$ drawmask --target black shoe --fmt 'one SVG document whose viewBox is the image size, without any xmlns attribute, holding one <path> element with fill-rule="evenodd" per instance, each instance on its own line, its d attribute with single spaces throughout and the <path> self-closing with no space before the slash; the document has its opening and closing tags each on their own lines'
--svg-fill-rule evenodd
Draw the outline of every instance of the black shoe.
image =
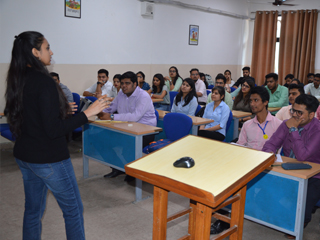
<svg viewBox="0 0 320 240">
<path fill-rule="evenodd" d="M 215 221 L 215 222 L 211 224 L 210 230 L 210 234 L 218 234 L 229 228 L 230 228 L 230 224 L 224 222 L 220 220 L 219 220 Z"/>
<path fill-rule="evenodd" d="M 103 176 L 106 178 L 114 178 L 122 174 L 123 174 L 125 173 L 121 171 L 116 169 L 112 168 L 112 172 Z"/>
<path fill-rule="evenodd" d="M 124 180 L 124 181 L 129 182 L 133 181 L 136 179 L 134 177 L 127 175 L 126 176 Z"/>
</svg>

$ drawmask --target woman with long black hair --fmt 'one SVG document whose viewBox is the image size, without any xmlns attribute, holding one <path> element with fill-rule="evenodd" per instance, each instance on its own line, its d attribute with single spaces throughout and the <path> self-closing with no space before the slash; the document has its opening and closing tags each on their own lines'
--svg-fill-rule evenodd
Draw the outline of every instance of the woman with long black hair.
<svg viewBox="0 0 320 240">
<path fill-rule="evenodd" d="M 180 88 L 182 84 L 182 79 L 180 75 L 179 74 L 178 69 L 174 66 L 173 66 L 169 68 L 169 76 L 164 77 L 165 83 L 169 91 L 179 91 Z"/>
<path fill-rule="evenodd" d="M 69 105 L 62 91 L 50 75 L 45 66 L 50 65 L 52 53 L 48 42 L 41 33 L 28 31 L 15 37 L 7 78 L 7 86 L 5 95 L 6 101 L 5 112 L 12 132 L 16 138 L 14 149 L 14 156 L 20 168 L 23 177 L 25 196 L 25 208 L 23 224 L 23 239 L 41 239 L 41 221 L 46 205 L 46 199 L 48 188 L 52 192 L 63 212 L 65 223 L 67 239 L 85 239 L 83 220 L 83 207 L 77 183 L 67 147 L 66 135 L 74 129 L 88 122 L 88 118 L 95 115 L 107 107 L 105 95 L 101 97 L 86 110 L 68 119 Z"/>
<path fill-rule="evenodd" d="M 171 111 L 172 112 L 182 113 L 187 115 L 194 116 L 198 105 L 197 96 L 196 94 L 194 81 L 190 78 L 185 78 L 187 79 L 184 79 L 179 92 L 174 99 Z"/>
</svg>

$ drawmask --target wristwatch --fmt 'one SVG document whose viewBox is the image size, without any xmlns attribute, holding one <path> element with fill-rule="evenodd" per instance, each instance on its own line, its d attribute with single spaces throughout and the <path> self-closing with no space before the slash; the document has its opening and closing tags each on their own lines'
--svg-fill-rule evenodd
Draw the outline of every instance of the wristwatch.
<svg viewBox="0 0 320 240">
<path fill-rule="evenodd" d="M 111 114 L 110 116 L 111 120 L 114 120 L 114 114 Z"/>
<path fill-rule="evenodd" d="M 292 126 L 289 130 L 289 133 L 291 133 L 298 130 L 297 128 L 293 127 Z"/>
</svg>

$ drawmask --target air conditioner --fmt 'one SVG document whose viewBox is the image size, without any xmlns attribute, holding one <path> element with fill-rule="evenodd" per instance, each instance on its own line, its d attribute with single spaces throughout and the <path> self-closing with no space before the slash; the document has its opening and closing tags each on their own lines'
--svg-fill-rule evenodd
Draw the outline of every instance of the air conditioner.
<svg viewBox="0 0 320 240">
<path fill-rule="evenodd" d="M 153 14 L 154 4 L 149 2 L 141 2 L 141 15 L 144 16 L 153 16 Z"/>
</svg>

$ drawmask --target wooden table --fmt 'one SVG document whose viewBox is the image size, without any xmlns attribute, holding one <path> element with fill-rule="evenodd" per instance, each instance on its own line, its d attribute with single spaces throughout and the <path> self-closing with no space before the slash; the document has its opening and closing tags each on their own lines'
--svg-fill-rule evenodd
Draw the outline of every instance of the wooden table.
<svg viewBox="0 0 320 240">
<path fill-rule="evenodd" d="M 247 184 L 247 191 L 244 217 L 250 220 L 277 230 L 296 236 L 297 240 L 303 240 L 303 229 L 305 210 L 308 179 L 320 172 L 320 164 L 312 163 L 307 162 L 312 166 L 312 169 L 302 170 L 285 170 L 280 166 L 270 167 Z M 297 160 L 282 156 L 283 162 L 297 162 Z M 279 165 L 282 163 L 275 163 L 275 165 Z"/>
<path fill-rule="evenodd" d="M 84 125 L 83 129 L 83 174 L 84 178 L 89 177 L 89 158 L 114 168 L 124 171 L 124 165 L 137 159 L 142 157 L 142 150 L 143 136 L 154 134 L 163 130 L 160 128 L 134 122 L 120 123 L 106 123 L 92 122 Z M 136 180 L 136 197 L 135 195 L 136 202 L 142 200 L 142 180 Z"/>
<path fill-rule="evenodd" d="M 153 103 L 156 103 L 161 102 L 165 99 L 161 99 L 151 98 Z"/>
<path fill-rule="evenodd" d="M 0 113 L 0 120 L 4 115 L 4 113 Z"/>
<path fill-rule="evenodd" d="M 252 114 L 253 113 L 247 112 L 232 110 L 234 124 L 233 135 L 233 139 L 238 138 L 239 134 L 239 119 L 242 119 L 252 115 Z"/>
<path fill-rule="evenodd" d="M 193 123 L 192 128 L 192 135 L 198 135 L 198 127 L 201 125 L 205 125 L 209 123 L 214 122 L 214 120 L 198 117 L 194 116 L 190 116 L 188 115 L 192 120 Z M 165 115 L 165 114 L 170 113 L 169 111 L 157 110 L 159 114 L 159 120 L 162 121 Z M 158 127 L 162 126 L 163 128 L 163 123 L 159 123 Z"/>
<path fill-rule="evenodd" d="M 166 234 L 167 222 L 189 213 L 189 222 L 188 235 L 179 239 L 208 240 L 210 236 L 210 230 L 212 211 L 216 211 L 225 206 L 232 204 L 232 209 L 231 218 L 215 213 L 214 217 L 230 223 L 230 228 L 211 239 L 222 239 L 230 235 L 229 240 L 242 239 L 243 220 L 246 189 L 246 184 L 274 162 L 275 156 L 272 154 L 241 147 L 196 136 L 189 135 L 177 141 L 136 161 L 125 166 L 126 173 L 154 185 L 153 236 L 153 240 L 161 240 L 166 239 Z M 190 208 L 177 213 L 167 218 L 167 203 L 169 190 L 191 199 L 190 204 Z M 189 169 L 173 167 L 173 163 L 178 159 L 185 156 L 192 157 L 195 161 L 195 166 Z"/>
</svg>

